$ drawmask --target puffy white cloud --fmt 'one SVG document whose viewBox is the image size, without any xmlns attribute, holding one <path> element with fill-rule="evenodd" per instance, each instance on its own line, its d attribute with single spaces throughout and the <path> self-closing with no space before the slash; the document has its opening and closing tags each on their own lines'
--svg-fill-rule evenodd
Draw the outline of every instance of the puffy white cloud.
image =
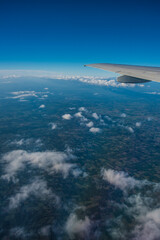
<svg viewBox="0 0 160 240">
<path fill-rule="evenodd" d="M 82 112 L 77 112 L 77 114 L 76 112 L 74 116 L 76 117 L 83 118 Z"/>
<path fill-rule="evenodd" d="M 38 107 L 40 108 L 45 108 L 45 105 L 43 104 Z"/>
<path fill-rule="evenodd" d="M 91 221 L 86 215 L 84 219 L 78 219 L 77 215 L 75 213 L 71 213 L 68 219 L 67 220 L 65 227 L 65 229 L 71 239 L 77 236 L 78 235 L 82 237 L 84 240 L 85 238 L 85 237 L 89 236 L 90 231 L 91 227 Z"/>
<path fill-rule="evenodd" d="M 91 121 L 85 125 L 90 128 L 90 127 L 94 127 L 92 126 L 94 125 L 92 121 Z"/>
<path fill-rule="evenodd" d="M 141 127 L 142 122 L 141 124 L 141 122 L 136 122 L 136 127 Z"/>
<path fill-rule="evenodd" d="M 24 169 L 27 163 L 34 167 L 37 167 L 43 169 L 49 173 L 49 174 L 53 174 L 56 172 L 58 172 L 62 174 L 65 179 L 71 171 L 72 174 L 74 174 L 74 170 L 78 169 L 77 168 L 76 164 L 66 162 L 70 159 L 74 159 L 75 157 L 69 152 L 57 152 L 53 151 L 37 152 L 29 152 L 22 150 L 15 150 L 5 154 L 2 159 L 5 165 L 4 171 L 4 175 L 2 175 L 2 178 L 8 180 L 12 179 L 14 180 L 16 175 L 19 171 Z"/>
<path fill-rule="evenodd" d="M 102 131 L 100 130 L 102 129 L 93 127 L 88 130 L 93 133 L 98 133 Z"/>
<path fill-rule="evenodd" d="M 99 115 L 98 117 L 97 113 L 92 113 L 92 117 L 96 119 L 97 121 L 99 119 Z"/>
<path fill-rule="evenodd" d="M 47 197 L 54 198 L 56 204 L 60 203 L 59 202 L 59 198 L 54 194 L 52 192 L 47 186 L 46 182 L 40 179 L 36 179 L 36 180 L 32 182 L 33 183 L 21 187 L 18 193 L 17 192 L 15 196 L 10 197 L 9 202 L 9 208 L 11 209 L 16 208 L 31 195 L 38 196 L 36 197 L 42 198 Z"/>
<path fill-rule="evenodd" d="M 62 118 L 66 120 L 69 120 L 73 117 L 69 114 L 65 114 L 61 116 L 63 117 Z"/>
<path fill-rule="evenodd" d="M 52 131 L 53 129 L 54 131 L 57 127 L 57 124 L 53 123 L 50 123 Z"/>
<path fill-rule="evenodd" d="M 73 115 L 77 118 L 80 118 L 82 122 L 83 121 L 87 121 L 88 119 L 83 116 L 82 113 L 83 112 L 78 112 Z"/>
<path fill-rule="evenodd" d="M 120 190 L 132 189 L 139 184 L 139 181 L 134 179 L 134 178 L 128 176 L 128 174 L 124 172 L 120 172 L 110 169 L 107 170 L 103 169 L 102 172 L 103 179 L 105 180 L 116 187 L 117 188 L 122 189 Z"/>
</svg>

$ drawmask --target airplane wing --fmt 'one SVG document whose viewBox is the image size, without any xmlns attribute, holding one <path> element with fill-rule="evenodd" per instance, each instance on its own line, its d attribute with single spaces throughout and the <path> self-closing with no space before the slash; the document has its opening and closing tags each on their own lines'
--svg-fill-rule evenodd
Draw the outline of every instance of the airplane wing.
<svg viewBox="0 0 160 240">
<path fill-rule="evenodd" d="M 152 81 L 160 82 L 160 67 L 152 67 L 144 66 L 126 65 L 118 64 L 100 63 L 96 63 L 98 64 L 93 64 L 83 65 L 85 66 L 97 68 L 108 71 L 117 73 L 121 75 L 121 76 L 117 78 L 117 81 L 124 83 L 142 83 Z"/>
</svg>

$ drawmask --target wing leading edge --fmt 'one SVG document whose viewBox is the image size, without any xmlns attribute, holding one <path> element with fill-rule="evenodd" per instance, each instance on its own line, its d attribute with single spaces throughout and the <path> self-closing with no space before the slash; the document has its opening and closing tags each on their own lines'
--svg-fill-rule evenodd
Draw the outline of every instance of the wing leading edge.
<svg viewBox="0 0 160 240">
<path fill-rule="evenodd" d="M 131 65 L 113 64 L 103 63 L 99 63 L 97 64 L 91 64 L 85 65 L 85 66 L 97 68 L 108 71 L 117 73 L 123 76 L 121 76 L 117 78 L 117 81 L 124 83 L 140 83 L 152 81 L 160 82 L 160 67 L 156 67 L 140 66 Z"/>
</svg>

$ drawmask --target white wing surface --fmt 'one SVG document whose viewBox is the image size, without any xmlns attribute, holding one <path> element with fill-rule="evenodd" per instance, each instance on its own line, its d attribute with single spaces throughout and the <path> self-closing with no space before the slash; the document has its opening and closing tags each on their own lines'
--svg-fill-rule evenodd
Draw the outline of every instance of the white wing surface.
<svg viewBox="0 0 160 240">
<path fill-rule="evenodd" d="M 116 64 L 102 63 L 99 63 L 95 64 L 91 64 L 85 65 L 85 66 L 97 68 L 108 71 L 117 73 L 123 76 L 121 76 L 117 78 L 117 81 L 127 83 L 140 83 L 144 82 L 153 81 L 160 82 L 160 67 L 154 67 L 142 66 L 128 65 Z"/>
</svg>

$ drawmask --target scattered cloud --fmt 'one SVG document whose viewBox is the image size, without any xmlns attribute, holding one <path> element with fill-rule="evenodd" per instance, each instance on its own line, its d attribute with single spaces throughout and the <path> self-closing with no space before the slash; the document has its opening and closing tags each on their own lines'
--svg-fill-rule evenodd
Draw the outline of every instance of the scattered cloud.
<svg viewBox="0 0 160 240">
<path fill-rule="evenodd" d="M 57 124 L 53 123 L 49 123 L 50 126 L 51 124 L 51 129 L 54 130 L 57 128 Z"/>
<path fill-rule="evenodd" d="M 9 207 L 10 209 L 17 208 L 21 203 L 22 202 L 29 198 L 32 195 L 37 196 L 35 197 L 42 198 L 47 197 L 54 198 L 56 204 L 60 203 L 59 202 L 59 198 L 56 195 L 52 193 L 51 189 L 48 188 L 46 182 L 40 179 L 37 179 L 32 182 L 32 183 L 21 187 L 18 193 L 15 193 L 17 194 L 9 198 Z"/>
<path fill-rule="evenodd" d="M 124 195 L 122 200 L 118 203 L 113 202 L 113 206 L 117 212 L 121 214 L 113 218 L 108 221 L 109 225 L 109 231 L 113 239 L 117 239 L 123 238 L 121 239 L 142 240 L 153 240 L 160 239 L 160 212 L 159 201 L 157 197 L 160 193 L 160 184 L 158 183 L 151 182 L 147 180 L 136 180 L 135 178 L 131 177 L 125 172 L 120 172 L 109 169 L 110 170 L 106 170 L 102 169 L 102 178 L 117 188 L 123 191 Z M 129 228 L 126 232 L 126 218 L 129 223 Z M 118 201 L 118 198 L 115 200 Z"/>
<path fill-rule="evenodd" d="M 15 99 L 20 99 L 21 98 L 22 99 L 28 97 L 38 97 L 37 93 L 34 91 L 19 91 L 18 92 L 14 92 L 10 93 L 15 96 L 12 97 L 8 97 L 10 98 Z"/>
<path fill-rule="evenodd" d="M 85 111 L 83 112 L 87 112 L 87 109 L 84 107 L 80 107 L 79 110 L 80 112 Z"/>
<path fill-rule="evenodd" d="M 147 94 L 156 95 L 160 95 L 160 92 L 146 92 Z"/>
<path fill-rule="evenodd" d="M 76 117 L 82 118 L 83 117 L 82 112 L 78 112 L 73 115 Z"/>
<path fill-rule="evenodd" d="M 134 131 L 132 127 L 125 126 L 125 127 L 130 133 L 134 133 Z"/>
<path fill-rule="evenodd" d="M 75 156 L 68 152 L 44 151 L 46 152 L 29 152 L 22 150 L 15 150 L 8 153 L 4 154 L 2 161 L 4 162 L 5 166 L 4 171 L 4 175 L 2 175 L 2 179 L 8 180 L 15 180 L 16 175 L 19 171 L 24 169 L 26 165 L 27 164 L 28 164 L 33 167 L 37 167 L 42 169 L 48 172 L 49 174 L 60 173 L 63 175 L 63 179 L 67 177 L 69 173 L 71 173 L 76 176 L 77 170 L 77 165 L 73 163 L 69 163 L 68 160 L 75 159 Z"/>
<path fill-rule="evenodd" d="M 98 85 L 110 87 L 133 87 L 131 88 L 135 87 L 135 84 L 131 84 L 121 83 L 118 82 L 114 79 L 107 79 L 95 77 L 82 77 L 78 79 L 80 80 L 78 81 L 82 81 L 81 82 L 90 84 L 94 85 Z"/>
<path fill-rule="evenodd" d="M 83 238 L 84 239 L 89 236 L 89 235 L 91 228 L 91 221 L 86 215 L 84 219 L 79 219 L 75 213 L 71 213 L 68 219 L 67 220 L 65 227 L 65 229 L 67 233 L 71 239 L 76 238 L 74 237 L 79 236 Z"/>
<path fill-rule="evenodd" d="M 10 144 L 20 146 L 33 144 L 37 146 L 42 146 L 43 145 L 41 139 L 38 139 L 36 140 L 32 138 L 25 139 L 23 138 L 19 140 L 15 140 L 10 143 Z"/>
<path fill-rule="evenodd" d="M 128 176 L 128 174 L 124 172 L 120 172 L 110 169 L 107 170 L 103 169 L 102 168 L 102 173 L 103 179 L 110 183 L 112 185 L 116 187 L 117 188 L 122 189 L 120 190 L 132 189 L 139 184 L 139 181 L 134 179 L 134 178 Z"/>
<path fill-rule="evenodd" d="M 123 118 L 126 118 L 127 115 L 124 113 L 123 112 L 120 116 Z"/>
<path fill-rule="evenodd" d="M 66 120 L 69 120 L 73 117 L 69 114 L 65 114 L 61 116 L 63 117 L 62 118 Z"/>
<path fill-rule="evenodd" d="M 97 121 L 99 119 L 99 115 L 98 117 L 97 113 L 92 113 L 92 117 L 96 119 Z"/>
<path fill-rule="evenodd" d="M 91 120 L 90 122 L 85 125 L 90 128 L 91 126 L 92 128 L 94 124 Z"/>
<path fill-rule="evenodd" d="M 105 115 L 105 117 L 108 121 L 112 122 L 112 120 L 109 116 Z"/>
<path fill-rule="evenodd" d="M 77 118 L 80 118 L 82 122 L 83 121 L 87 121 L 88 119 L 83 116 L 82 113 L 83 112 L 78 112 L 73 115 Z"/>
<path fill-rule="evenodd" d="M 38 107 L 40 108 L 45 108 L 45 105 L 43 104 Z"/>
<path fill-rule="evenodd" d="M 100 133 L 102 131 L 100 130 L 102 129 L 93 127 L 89 129 L 90 132 L 95 133 Z"/>
<path fill-rule="evenodd" d="M 140 122 L 136 122 L 136 127 L 141 127 L 142 123 Z"/>
</svg>

